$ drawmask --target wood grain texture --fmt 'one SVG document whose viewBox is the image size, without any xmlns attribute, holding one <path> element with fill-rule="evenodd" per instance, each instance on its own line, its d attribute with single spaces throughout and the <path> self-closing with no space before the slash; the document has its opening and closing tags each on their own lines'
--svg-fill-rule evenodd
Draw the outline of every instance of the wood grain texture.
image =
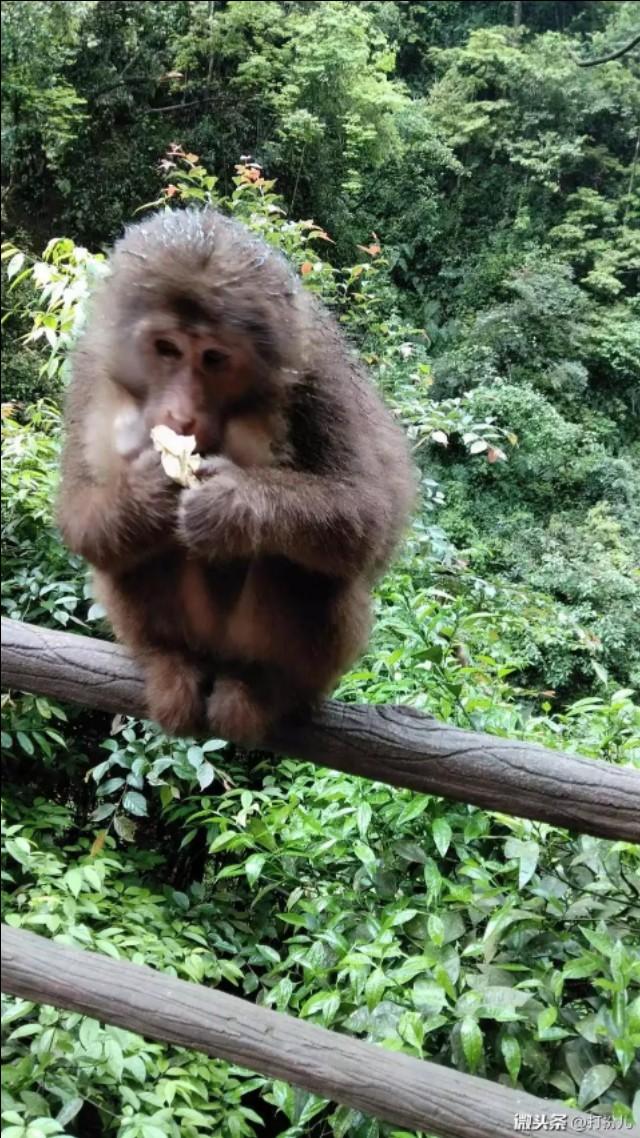
<svg viewBox="0 0 640 1138">
<path fill-rule="evenodd" d="M 509 739 L 470 732 L 440 722 L 409 707 L 351 705 L 326 700 L 317 714 L 303 724 L 285 726 L 263 743 L 270 749 L 335 769 L 393 785 L 442 796 L 500 812 L 535 819 L 606 838 L 640 842 L 640 771 Z M 80 703 L 94 708 L 137 715 L 145 715 L 143 684 L 137 669 L 122 647 L 103 641 L 7 620 L 2 621 L 2 686 Z"/>
<path fill-rule="evenodd" d="M 577 1117 L 574 1132 L 589 1133 L 596 1120 L 516 1090 L 369 1044 L 252 1004 L 244 1000 L 136 965 L 50 941 L 29 931 L 2 926 L 2 989 L 9 994 L 81 1013 L 161 1041 L 179 1044 L 247 1067 L 269 1077 L 281 1079 L 395 1125 L 425 1130 L 442 1138 L 513 1138 L 515 1115 L 556 1112 L 567 1117 L 567 1130 Z M 640 1138 L 640 1129 L 623 1131 L 630 1138 Z"/>
</svg>

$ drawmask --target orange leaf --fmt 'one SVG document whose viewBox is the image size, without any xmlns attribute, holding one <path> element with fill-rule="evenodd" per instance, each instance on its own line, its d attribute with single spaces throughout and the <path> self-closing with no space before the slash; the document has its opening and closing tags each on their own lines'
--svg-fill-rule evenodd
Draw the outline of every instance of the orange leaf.
<svg viewBox="0 0 640 1138">
<path fill-rule="evenodd" d="M 311 262 L 305 261 L 302 265 L 300 270 L 302 275 L 305 276 L 312 272 L 313 266 Z"/>
<path fill-rule="evenodd" d="M 94 857 L 101 852 L 104 847 L 107 834 L 107 830 L 100 830 L 98 833 L 90 849 L 90 856 Z"/>
<path fill-rule="evenodd" d="M 368 246 L 357 245 L 357 248 L 366 253 L 370 256 L 374 257 L 380 254 L 381 250 L 380 245 L 376 244 L 372 244 Z"/>
<path fill-rule="evenodd" d="M 312 232 L 312 236 L 317 237 L 327 242 L 335 244 L 335 243 L 326 232 L 325 230 L 313 226 Z"/>
<path fill-rule="evenodd" d="M 163 190 L 164 195 L 169 198 L 175 196 L 179 191 L 178 187 L 172 183 L 167 186 Z"/>
<path fill-rule="evenodd" d="M 184 157 L 186 161 L 194 165 L 199 161 L 199 156 L 195 154 L 191 153 L 186 153 Z"/>
<path fill-rule="evenodd" d="M 506 458 L 504 452 L 497 448 L 489 447 L 487 451 L 487 458 L 489 463 L 493 464 L 499 461 L 504 461 Z"/>
</svg>

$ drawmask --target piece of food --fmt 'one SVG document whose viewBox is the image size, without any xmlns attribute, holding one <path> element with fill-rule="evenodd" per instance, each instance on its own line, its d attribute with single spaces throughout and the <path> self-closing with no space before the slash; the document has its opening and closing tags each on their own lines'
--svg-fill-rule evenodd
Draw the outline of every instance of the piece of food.
<svg viewBox="0 0 640 1138">
<path fill-rule="evenodd" d="M 179 435 L 167 426 L 161 425 L 152 428 L 151 437 L 155 448 L 160 454 L 163 467 L 168 477 L 186 487 L 192 487 L 198 484 L 196 474 L 201 462 L 201 456 L 195 452 L 196 444 L 195 436 L 189 436 Z"/>
</svg>

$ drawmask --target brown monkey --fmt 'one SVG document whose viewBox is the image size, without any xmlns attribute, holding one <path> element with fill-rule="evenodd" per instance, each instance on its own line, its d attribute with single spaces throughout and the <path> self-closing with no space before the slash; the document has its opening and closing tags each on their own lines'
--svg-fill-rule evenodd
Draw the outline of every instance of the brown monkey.
<svg viewBox="0 0 640 1138">
<path fill-rule="evenodd" d="M 257 742 L 277 719 L 327 693 L 367 643 L 370 586 L 387 565 L 406 521 L 415 488 L 405 438 L 344 343 L 333 320 L 301 286 L 286 261 L 242 226 L 213 211 L 161 213 L 129 229 L 112 254 L 109 275 L 94 298 L 90 320 L 75 353 L 66 409 L 66 439 L 58 520 L 67 544 L 94 565 L 97 590 L 117 634 L 144 667 L 149 714 L 170 733 L 187 734 L 208 726 L 224 738 Z M 184 489 L 167 477 L 149 436 L 158 423 L 195 438 L 203 459 L 196 488 Z"/>
</svg>

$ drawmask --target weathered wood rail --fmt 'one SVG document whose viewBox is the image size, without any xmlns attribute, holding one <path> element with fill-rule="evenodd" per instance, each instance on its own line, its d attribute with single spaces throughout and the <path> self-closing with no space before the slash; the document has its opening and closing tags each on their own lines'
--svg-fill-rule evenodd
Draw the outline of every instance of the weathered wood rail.
<svg viewBox="0 0 640 1138">
<path fill-rule="evenodd" d="M 560 1115 L 568 1132 L 587 1133 L 598 1126 L 595 1118 L 516 1090 L 385 1049 L 252 1004 L 237 997 L 168 976 L 151 969 L 51 941 L 28 931 L 2 926 L 2 988 L 10 994 L 72 1010 L 160 1041 L 178 1044 L 254 1069 L 269 1077 L 281 1079 L 395 1125 L 425 1130 L 444 1138 L 513 1138 L 517 1116 Z M 630 1138 L 640 1138 L 640 1128 L 624 1130 Z"/>
<path fill-rule="evenodd" d="M 509 1138 L 517 1130 L 537 1129 L 550 1118 L 556 1129 L 586 1133 L 599 1128 L 599 1119 L 497 1084 L 378 1047 L 219 992 L 136 965 L 72 947 L 5 924 L 2 928 L 2 989 L 9 994 L 85 1014 L 157 1040 L 183 1045 L 251 1068 L 396 1125 L 428 1131 L 442 1138 Z M 306 723 L 281 728 L 264 746 L 323 765 L 383 782 L 618 839 L 640 840 L 640 772 L 520 742 L 465 731 L 440 723 L 409 708 L 348 706 L 329 701 Z M 126 653 L 114 644 L 8 620 L 2 620 L 2 685 L 114 712 L 145 715 L 142 678 Z M 640 1127 L 625 1127 L 630 1138 L 640 1138 Z"/>
<path fill-rule="evenodd" d="M 349 705 L 327 700 L 318 714 L 304 724 L 288 726 L 264 742 L 270 749 L 367 778 L 561 826 L 610 839 L 640 841 L 640 771 L 509 739 L 470 732 L 445 724 L 407 707 Z M 80 703 L 93 708 L 141 716 L 145 713 L 142 679 L 135 666 L 122 647 L 104 641 L 2 619 L 2 686 Z"/>
</svg>

